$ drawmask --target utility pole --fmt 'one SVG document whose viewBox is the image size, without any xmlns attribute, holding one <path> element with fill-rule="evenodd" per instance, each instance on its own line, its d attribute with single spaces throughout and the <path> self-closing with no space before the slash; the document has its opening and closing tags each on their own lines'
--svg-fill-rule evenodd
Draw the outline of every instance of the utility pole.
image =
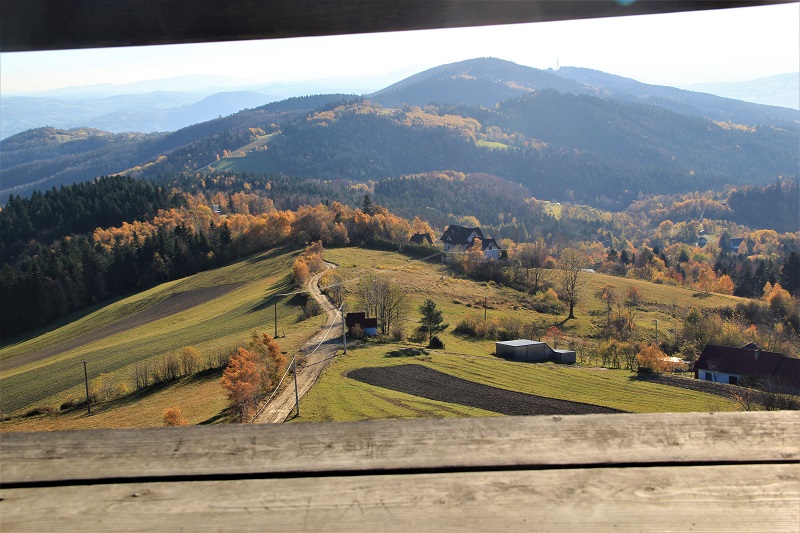
<svg viewBox="0 0 800 533">
<path fill-rule="evenodd" d="M 655 319 L 655 344 L 658 345 L 658 319 Z"/>
<path fill-rule="evenodd" d="M 277 299 L 274 304 L 274 338 L 278 338 L 277 319 Z"/>
<path fill-rule="evenodd" d="M 298 383 L 297 379 L 296 358 L 296 354 L 293 358 L 293 363 L 294 383 L 296 399 L 296 417 L 299 417 L 300 414 L 299 409 L 299 402 Z"/>
<path fill-rule="evenodd" d="M 487 317 L 487 313 L 488 297 L 485 297 L 484 306 L 484 320 L 486 323 Z"/>
<path fill-rule="evenodd" d="M 341 307 L 342 313 L 341 311 L 342 321 L 342 326 L 343 330 L 342 334 L 343 350 L 345 355 L 347 354 L 346 333 L 347 332 L 346 328 L 345 315 L 343 306 Z"/>
<path fill-rule="evenodd" d="M 443 281 L 444 267 L 444 250 L 441 254 L 441 277 L 441 281 Z"/>
<path fill-rule="evenodd" d="M 91 414 L 90 405 L 89 388 L 88 384 L 88 380 L 87 361 L 85 360 L 83 361 L 85 378 L 86 396 L 87 410 L 87 414 Z"/>
</svg>

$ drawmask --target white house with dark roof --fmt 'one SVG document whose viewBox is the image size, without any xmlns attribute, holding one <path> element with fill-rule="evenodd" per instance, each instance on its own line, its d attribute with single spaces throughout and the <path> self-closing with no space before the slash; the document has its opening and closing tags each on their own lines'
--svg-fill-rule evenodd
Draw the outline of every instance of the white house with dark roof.
<svg viewBox="0 0 800 533">
<path fill-rule="evenodd" d="M 498 244 L 493 238 L 484 236 L 484 235 L 479 227 L 472 228 L 455 225 L 448 226 L 440 239 L 443 243 L 445 252 L 465 252 L 472 248 L 476 238 L 480 239 L 483 253 L 486 258 L 496 259 L 500 259 L 501 250 Z"/>
</svg>

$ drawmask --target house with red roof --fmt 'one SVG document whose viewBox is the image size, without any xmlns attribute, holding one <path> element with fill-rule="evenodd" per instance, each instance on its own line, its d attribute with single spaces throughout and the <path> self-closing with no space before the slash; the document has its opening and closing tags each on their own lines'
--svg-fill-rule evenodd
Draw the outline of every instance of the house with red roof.
<svg viewBox="0 0 800 533">
<path fill-rule="evenodd" d="M 737 385 L 747 381 L 767 380 L 790 391 L 800 392 L 800 359 L 788 357 L 778 353 L 761 350 L 757 345 L 751 343 L 739 348 L 714 345 L 707 345 L 694 365 L 695 378 L 708 381 Z"/>
</svg>

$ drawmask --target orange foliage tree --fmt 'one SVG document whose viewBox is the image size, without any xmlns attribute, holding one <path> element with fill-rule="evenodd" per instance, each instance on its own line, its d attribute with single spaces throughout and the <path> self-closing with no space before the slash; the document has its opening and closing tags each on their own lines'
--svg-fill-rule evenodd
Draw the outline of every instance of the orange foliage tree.
<svg viewBox="0 0 800 533">
<path fill-rule="evenodd" d="M 681 367 L 682 363 L 675 362 L 671 361 L 663 351 L 656 344 L 648 344 L 641 347 L 636 357 L 638 363 L 639 369 L 658 373 L 663 372 L 673 372 Z"/>
<path fill-rule="evenodd" d="M 257 354 L 240 347 L 232 357 L 222 376 L 221 383 L 226 390 L 237 419 L 243 421 L 249 418 L 255 410 L 262 391 L 263 381 L 265 371 L 264 364 L 260 362 Z"/>
<path fill-rule="evenodd" d="M 181 426 L 188 425 L 188 421 L 182 417 L 182 411 L 180 407 L 171 407 L 163 410 L 163 426 Z"/>
</svg>

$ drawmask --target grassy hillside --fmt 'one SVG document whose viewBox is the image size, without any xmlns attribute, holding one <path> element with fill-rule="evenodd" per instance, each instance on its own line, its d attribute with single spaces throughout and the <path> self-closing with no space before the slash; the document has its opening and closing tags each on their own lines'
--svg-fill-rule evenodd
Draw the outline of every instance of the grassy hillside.
<svg viewBox="0 0 800 533">
<path fill-rule="evenodd" d="M 467 313 L 482 318 L 484 297 L 489 302 L 488 317 L 514 317 L 524 322 L 532 321 L 562 327 L 571 337 L 580 338 L 593 332 L 595 319 L 602 316 L 601 304 L 590 295 L 603 284 L 612 283 L 623 291 L 635 284 L 646 301 L 637 321 L 643 338 L 653 335 L 654 319 L 659 318 L 661 335 L 677 326 L 689 307 L 713 307 L 735 303 L 738 298 L 715 295 L 700 298 L 695 291 L 597 274 L 585 274 L 585 300 L 576 310 L 577 320 L 562 323 L 564 316 L 545 315 L 521 308 L 516 292 L 492 283 L 479 283 L 442 274 L 441 266 L 412 260 L 394 253 L 357 249 L 339 249 L 326 251 L 326 259 L 339 263 L 339 273 L 352 280 L 346 285 L 351 291 L 365 273 L 371 272 L 406 287 L 410 292 L 409 332 L 417 324 L 419 305 L 429 297 L 437 303 L 450 327 L 440 336 L 447 347 L 443 350 L 425 350 L 418 343 L 382 344 L 370 342 L 351 348 L 347 356 L 339 356 L 326 371 L 321 380 L 301 402 L 301 415 L 297 421 L 333 421 L 384 418 L 471 416 L 492 416 L 496 413 L 421 398 L 365 384 L 343 376 L 352 369 L 416 363 L 465 379 L 505 389 L 560 399 L 600 405 L 631 412 L 702 411 L 728 410 L 734 407 L 729 400 L 713 395 L 640 381 L 630 371 L 592 368 L 579 365 L 532 364 L 507 361 L 494 357 L 494 342 L 471 339 L 453 332 L 455 324 Z M 351 310 L 357 307 L 351 296 L 348 300 Z"/>
<path fill-rule="evenodd" d="M 396 253 L 350 248 L 326 250 L 326 259 L 337 263 L 347 282 L 349 308 L 357 308 L 352 292 L 360 277 L 371 271 L 409 289 L 409 332 L 418 320 L 417 308 L 427 298 L 434 299 L 451 326 L 441 335 L 447 349 L 426 352 L 416 343 L 380 344 L 372 342 L 352 348 L 347 357 L 338 357 L 301 404 L 302 420 L 349 420 L 369 418 L 469 416 L 494 416 L 488 411 L 424 399 L 363 384 L 342 376 L 346 371 L 361 367 L 416 363 L 462 378 L 511 390 L 636 412 L 710 410 L 732 409 L 730 401 L 716 396 L 635 380 L 629 371 L 511 362 L 494 358 L 494 341 L 474 340 L 452 332 L 456 324 L 467 313 L 482 319 L 484 301 L 488 302 L 487 317 L 507 317 L 561 327 L 569 337 L 578 339 L 592 334 L 603 318 L 601 304 L 590 295 L 601 285 L 611 282 L 624 292 L 630 284 L 638 287 L 644 301 L 637 320 L 642 339 L 652 335 L 653 319 L 659 319 L 662 336 L 677 327 L 690 306 L 709 307 L 734 304 L 738 298 L 717 295 L 699 296 L 699 292 L 599 274 L 585 274 L 585 299 L 576 309 L 577 319 L 564 323 L 564 317 L 540 314 L 522 307 L 521 294 L 502 286 L 448 276 L 438 264 L 421 262 Z M 272 295 L 290 289 L 288 276 L 296 250 L 279 249 L 212 271 L 168 283 L 85 314 L 60 327 L 0 348 L 2 411 L 21 415 L 33 406 L 51 406 L 57 412 L 30 417 L 14 417 L 0 424 L 0 430 L 39 430 L 160 425 L 163 409 L 179 405 L 190 423 L 224 422 L 225 394 L 219 384 L 219 371 L 210 371 L 94 406 L 90 417 L 80 407 L 58 414 L 58 406 L 68 397 L 83 398 L 83 361 L 87 360 L 91 380 L 106 372 L 112 380 L 132 385 L 132 367 L 136 362 L 174 353 L 191 344 L 206 358 L 247 340 L 253 330 L 272 333 Z M 297 323 L 300 299 L 278 298 L 279 333 L 287 332 L 278 344 L 291 353 L 298 343 L 321 325 L 321 316 Z M 178 304 L 185 308 L 161 317 L 156 311 Z M 114 325 L 132 324 L 128 329 L 113 333 Z M 153 320 L 137 322 L 136 317 L 149 317 Z"/>
<path fill-rule="evenodd" d="M 287 338 L 278 340 L 284 350 L 292 350 L 321 323 L 322 317 L 297 323 L 300 299 L 275 298 L 271 295 L 290 290 L 289 274 L 295 251 L 291 249 L 278 249 L 255 256 L 225 267 L 167 283 L 85 314 L 52 331 L 44 331 L 0 348 L 0 360 L 3 369 L 0 373 L 0 411 L 7 413 L 26 410 L 33 405 L 50 405 L 56 407 L 70 394 L 82 399 L 84 378 L 82 361 L 87 360 L 90 380 L 105 372 L 115 381 L 132 385 L 132 367 L 137 362 L 177 352 L 188 346 L 194 346 L 204 358 L 229 350 L 238 343 L 246 343 L 253 329 L 273 334 L 273 304 L 277 299 L 279 334 L 285 330 Z M 193 418 L 197 421 L 205 420 L 220 411 L 217 399 L 209 399 L 210 410 Z M 130 326 L 117 333 L 112 326 L 123 322 Z M 159 316 L 160 305 L 171 311 L 167 316 Z M 98 331 L 110 331 L 109 336 L 97 335 Z M 222 397 L 220 388 L 215 396 Z M 222 287 L 214 291 L 208 291 L 213 287 Z"/>
</svg>

